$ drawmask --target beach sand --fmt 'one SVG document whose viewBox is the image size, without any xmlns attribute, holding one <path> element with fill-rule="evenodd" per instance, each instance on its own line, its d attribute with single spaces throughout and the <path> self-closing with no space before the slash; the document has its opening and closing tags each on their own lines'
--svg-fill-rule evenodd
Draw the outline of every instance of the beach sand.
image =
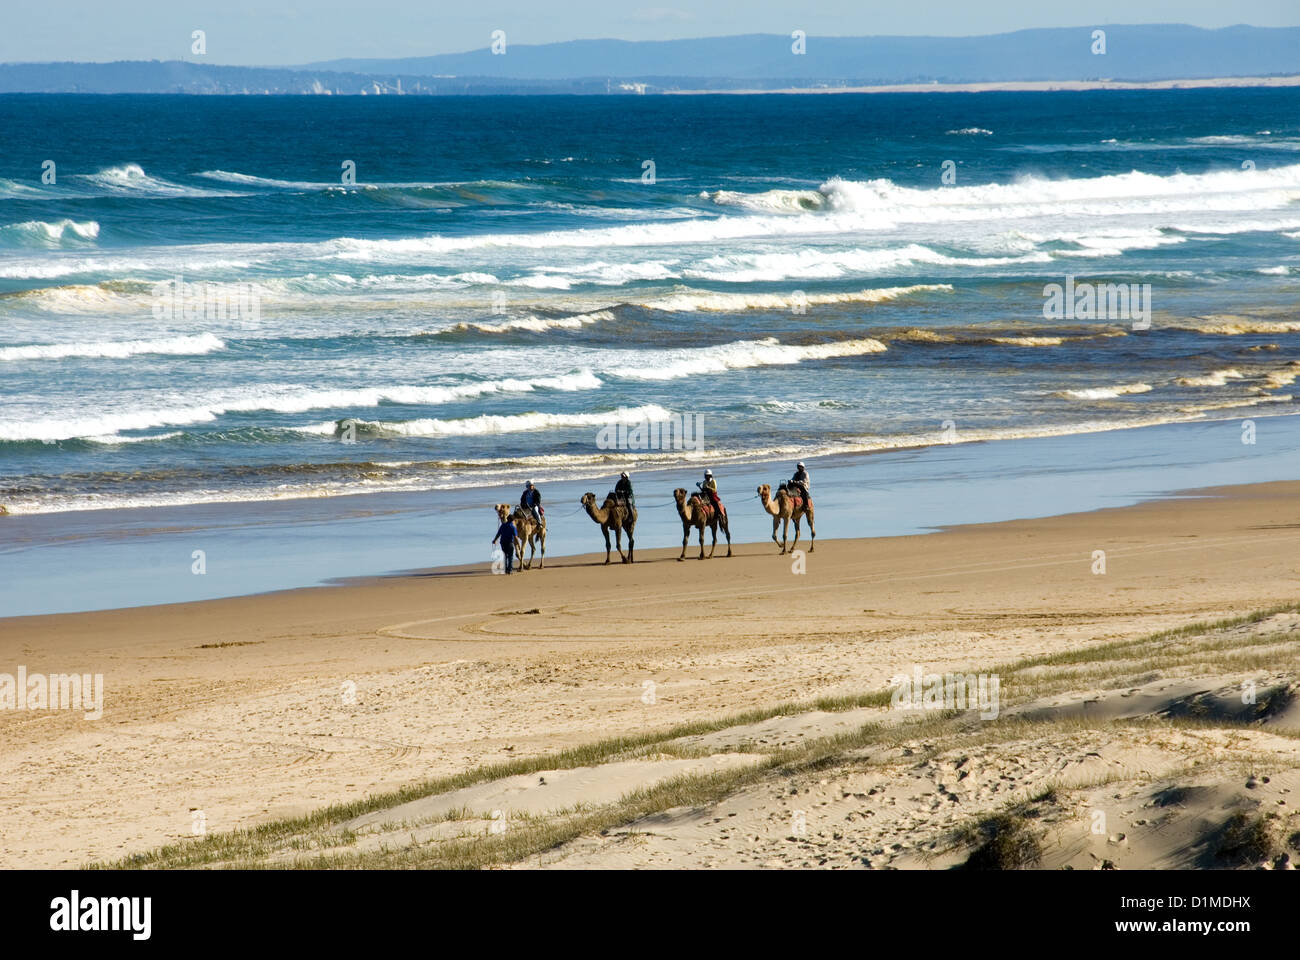
<svg viewBox="0 0 1300 960">
<path fill-rule="evenodd" d="M 1041 519 L 959 527 L 925 535 L 874 539 L 832 539 L 839 531 L 823 528 L 814 552 L 792 561 L 770 542 L 736 544 L 734 558 L 675 562 L 678 549 L 638 549 L 636 565 L 602 565 L 597 555 L 548 559 L 546 568 L 503 579 L 480 564 L 294 591 L 186 604 L 0 620 L 6 671 L 103 673 L 106 693 L 102 720 L 69 711 L 0 711 L 0 780 L 7 784 L 0 821 L 3 867 L 65 867 L 109 860 L 194 837 L 197 822 L 209 833 L 246 828 L 467 769 L 778 704 L 883 692 L 900 673 L 986 670 L 1024 658 L 1076 650 L 1300 599 L 1300 481 L 1205 490 L 1128 507 Z M 571 866 L 736 865 L 740 853 L 674 860 L 641 837 L 633 847 L 579 838 L 553 860 Z M 606 802 L 625 790 L 674 775 L 673 757 L 657 757 L 654 770 L 608 765 L 577 777 L 551 806 Z M 1148 743 L 1089 728 L 1070 749 L 1150 769 L 1160 767 Z M 766 780 L 727 800 L 732 814 L 770 820 L 778 791 Z M 1029 782 L 1041 782 L 1062 754 L 1038 745 L 1018 751 Z M 709 761 L 731 771 L 747 762 L 718 746 L 697 745 L 680 773 Z M 520 796 L 521 809 L 544 810 L 523 788 L 499 783 L 474 801 L 498 806 Z M 854 711 L 807 717 L 802 727 L 823 734 L 864 722 Z M 744 858 L 756 865 L 817 865 L 820 858 L 755 855 L 747 840 Z M 905 867 L 910 849 L 874 837 L 869 841 Z M 867 779 L 845 792 L 814 777 L 802 787 L 868 795 Z M 1220 685 L 1234 682 L 1235 667 L 1201 671 Z M 1298 741 L 1275 735 L 1281 766 Z M 1269 788 L 1288 791 L 1295 774 L 1282 771 Z M 933 802 L 933 789 L 916 789 L 918 809 Z M 1082 676 L 1072 696 L 1088 698 L 1092 681 Z M 1105 573 L 1095 573 L 1095 551 L 1105 551 Z M 697 847 L 696 821 L 681 835 Z M 1268 623 L 1290 632 L 1295 617 Z"/>
</svg>

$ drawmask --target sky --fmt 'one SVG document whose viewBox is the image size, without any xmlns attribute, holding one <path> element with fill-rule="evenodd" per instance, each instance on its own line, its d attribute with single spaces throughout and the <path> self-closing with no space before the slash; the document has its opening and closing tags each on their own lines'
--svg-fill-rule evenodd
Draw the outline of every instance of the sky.
<svg viewBox="0 0 1300 960">
<path fill-rule="evenodd" d="M 1254 26 L 1300 26 L 1300 3 L 1295 0 L 1256 0 L 1244 5 L 1215 0 L 1094 0 L 1084 3 L 1045 3 L 1041 0 L 887 0 L 498 0 L 216 0 L 9 0 L 0 14 L 0 62 L 70 60 L 191 59 L 192 31 L 205 31 L 208 63 L 248 65 L 292 65 L 344 57 L 405 57 L 464 51 L 488 46 L 493 30 L 504 30 L 511 44 L 536 44 L 583 38 L 651 40 L 804 30 L 808 36 L 923 35 L 980 35 L 1036 27 L 1070 27 L 1146 23 L 1182 23 L 1211 28 L 1246 22 Z"/>
</svg>

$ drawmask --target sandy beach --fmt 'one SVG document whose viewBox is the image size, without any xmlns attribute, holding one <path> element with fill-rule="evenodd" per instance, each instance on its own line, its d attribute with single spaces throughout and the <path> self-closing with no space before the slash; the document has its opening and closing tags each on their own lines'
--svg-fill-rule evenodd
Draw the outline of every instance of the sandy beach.
<svg viewBox="0 0 1300 960">
<path fill-rule="evenodd" d="M 1300 481 L 1203 490 L 1128 507 L 1031 520 L 958 527 L 927 535 L 843 540 L 824 530 L 813 554 L 782 558 L 771 543 L 737 543 L 732 559 L 675 562 L 678 549 L 639 550 L 636 565 L 601 565 L 602 555 L 561 558 L 508 580 L 474 568 L 443 568 L 334 586 L 183 604 L 0 620 L 8 671 L 103 673 L 104 717 L 92 721 L 73 711 L 0 711 L 0 773 L 7 784 L 1 817 L 4 867 L 68 867 L 123 858 L 167 844 L 249 828 L 490 764 L 509 763 L 616 737 L 634 738 L 779 704 L 887 695 L 892 678 L 914 670 L 983 672 L 1025 658 L 1061 655 L 1293 602 L 1300 573 Z M 646 784 L 705 768 L 734 770 L 762 757 L 695 745 L 694 752 L 624 758 L 542 802 L 525 790 L 500 788 L 524 810 L 606 803 Z M 653 843 L 614 847 L 578 837 L 553 860 L 569 866 L 673 865 Z M 1250 743 L 1256 767 L 1275 767 L 1271 790 L 1290 790 L 1297 742 L 1284 723 L 1275 734 L 1241 728 L 1228 739 Z M 1245 668 L 1295 686 L 1294 643 L 1271 647 L 1274 659 L 1246 665 L 1199 663 L 1180 683 L 1229 684 Z M 801 725 L 811 734 L 848 730 L 890 711 L 863 701 L 863 707 L 814 715 Z M 1101 750 L 1124 749 L 1126 763 L 1158 769 L 1124 738 L 1093 731 Z M 1060 759 L 1052 750 L 1024 748 L 1016 761 L 1041 773 Z M 1281 612 L 1249 630 L 1293 631 L 1297 617 Z M 1066 693 L 1087 699 L 1099 681 L 1082 674 Z M 736 865 L 724 844 L 709 865 Z M 769 732 L 779 743 L 799 723 Z M 1173 682 L 1157 670 L 1144 684 Z"/>
</svg>

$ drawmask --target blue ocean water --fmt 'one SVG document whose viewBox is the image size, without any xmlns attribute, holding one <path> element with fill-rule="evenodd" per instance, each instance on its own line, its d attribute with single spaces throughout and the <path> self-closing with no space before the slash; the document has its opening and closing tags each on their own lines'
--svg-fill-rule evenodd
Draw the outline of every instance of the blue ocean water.
<svg viewBox="0 0 1300 960">
<path fill-rule="evenodd" d="M 1300 91 L 1258 89 L 1036 93 L 641 97 L 0 97 L 0 502 L 14 515 L 381 493 L 508 489 L 525 480 L 600 485 L 624 470 L 720 468 L 977 440 L 1062 436 L 1149 424 L 1289 414 L 1300 359 Z M 1048 284 L 1129 283 L 1152 307 L 1147 318 L 1043 314 Z M 697 417 L 704 449 L 610 449 L 603 427 Z"/>
</svg>

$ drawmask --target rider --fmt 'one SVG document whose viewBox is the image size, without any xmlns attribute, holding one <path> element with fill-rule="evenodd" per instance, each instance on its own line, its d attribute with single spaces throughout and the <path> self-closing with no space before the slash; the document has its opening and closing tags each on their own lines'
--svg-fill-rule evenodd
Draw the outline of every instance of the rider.
<svg viewBox="0 0 1300 960">
<path fill-rule="evenodd" d="M 542 520 L 543 511 L 541 505 L 541 497 L 540 492 L 535 486 L 532 480 L 526 482 L 525 488 L 520 500 L 520 506 L 526 511 L 530 512 L 536 524 L 540 527 Z"/>
<path fill-rule="evenodd" d="M 630 506 L 634 506 L 634 495 L 632 485 L 627 471 L 623 471 L 614 489 L 615 497 L 624 501 Z"/>
<path fill-rule="evenodd" d="M 801 494 L 805 502 L 810 502 L 810 490 L 811 484 L 809 474 L 805 467 L 804 463 L 801 461 L 797 463 L 796 471 L 790 482 L 790 486 L 796 487 Z"/>
<path fill-rule="evenodd" d="M 709 498 L 715 510 L 721 512 L 722 508 L 718 488 L 711 469 L 706 469 L 703 481 L 697 484 L 703 494 Z"/>
</svg>

